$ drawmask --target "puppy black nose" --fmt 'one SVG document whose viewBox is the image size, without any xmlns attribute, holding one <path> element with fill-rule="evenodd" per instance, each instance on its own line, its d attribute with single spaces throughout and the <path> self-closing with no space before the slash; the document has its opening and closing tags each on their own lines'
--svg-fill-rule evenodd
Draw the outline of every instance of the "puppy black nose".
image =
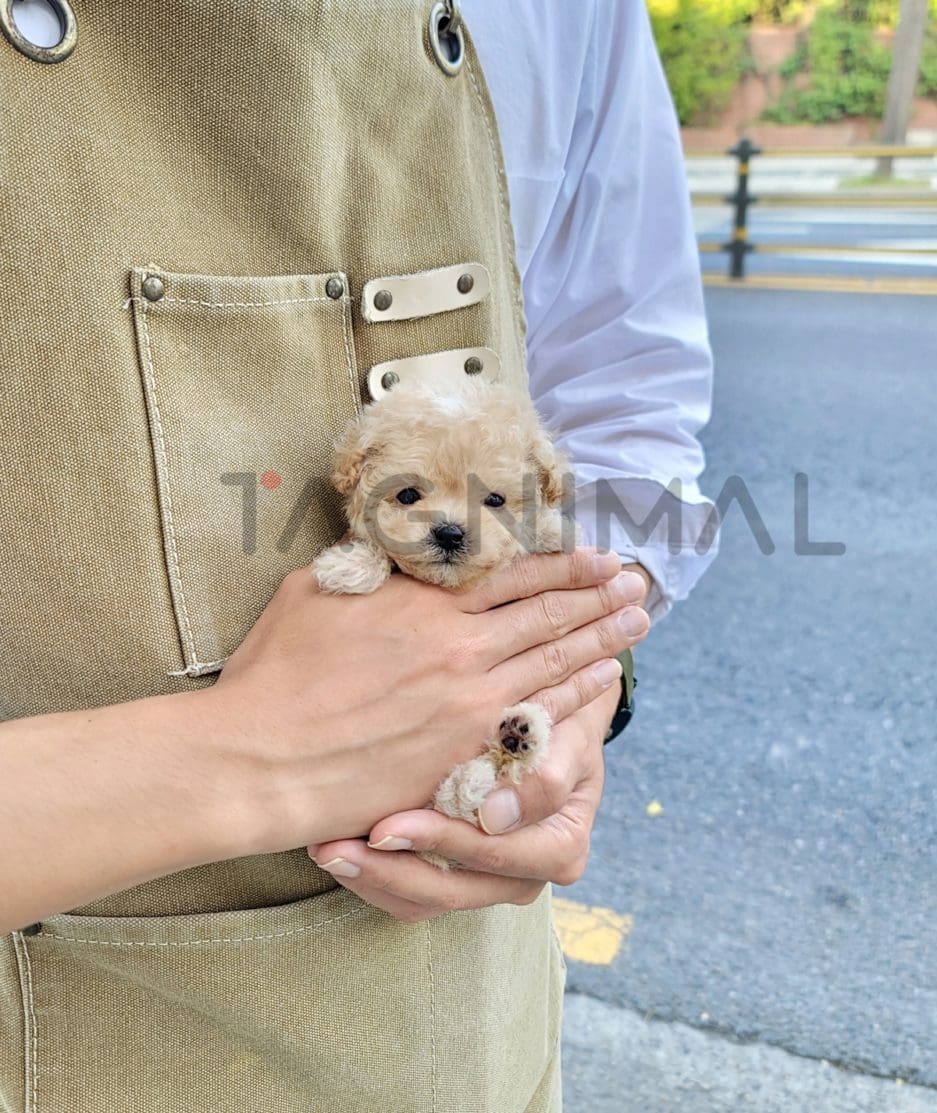
<svg viewBox="0 0 937 1113">
<path fill-rule="evenodd" d="M 465 536 L 464 530 L 460 526 L 450 523 L 445 523 L 433 528 L 432 535 L 435 542 L 440 548 L 447 552 L 454 552 L 463 547 Z"/>
</svg>

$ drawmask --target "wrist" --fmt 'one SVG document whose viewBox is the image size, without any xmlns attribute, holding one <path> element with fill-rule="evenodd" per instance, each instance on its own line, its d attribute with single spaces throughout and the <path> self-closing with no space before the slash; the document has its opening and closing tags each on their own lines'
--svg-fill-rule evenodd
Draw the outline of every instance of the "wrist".
<svg viewBox="0 0 937 1113">
<path fill-rule="evenodd" d="M 177 832 L 193 866 L 249 854 L 256 839 L 259 822 L 252 810 L 252 785 L 235 741 L 239 732 L 230 725 L 234 720 L 226 700 L 218 700 L 213 687 L 143 701 L 141 735 L 153 738 L 147 719 L 159 728 L 158 752 L 153 757 L 164 766 L 166 781 L 174 797 L 174 811 L 180 820 Z"/>
<path fill-rule="evenodd" d="M 200 774 L 204 788 L 197 805 L 210 840 L 215 849 L 215 861 L 287 849 L 283 837 L 290 800 L 282 777 L 277 775 L 279 764 L 275 759 L 275 724 L 256 722 L 257 709 L 250 699 L 242 699 L 236 684 L 217 684 L 199 692 Z M 270 745 L 257 745 L 261 736 Z M 297 837 L 294 845 L 300 845 L 304 839 Z"/>
</svg>

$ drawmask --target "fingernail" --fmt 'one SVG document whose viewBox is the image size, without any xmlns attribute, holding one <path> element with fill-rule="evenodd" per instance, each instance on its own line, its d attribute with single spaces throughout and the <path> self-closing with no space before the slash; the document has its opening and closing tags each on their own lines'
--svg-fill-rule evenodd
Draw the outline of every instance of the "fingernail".
<svg viewBox="0 0 937 1113">
<path fill-rule="evenodd" d="M 387 835 L 378 842 L 366 844 L 371 848 L 388 851 L 404 851 L 413 849 L 413 842 L 407 839 L 391 835 Z"/>
<path fill-rule="evenodd" d="M 361 872 L 360 868 L 344 859 L 337 857 L 326 863 L 320 865 L 320 868 L 337 877 L 342 877 L 351 879 L 360 876 Z"/>
<path fill-rule="evenodd" d="M 618 617 L 619 625 L 626 635 L 633 637 L 638 637 L 646 632 L 648 625 L 647 615 L 642 609 L 634 607 L 621 612 Z"/>
<path fill-rule="evenodd" d="M 621 559 L 617 553 L 606 552 L 604 553 L 596 553 L 593 557 L 593 563 L 594 573 L 597 579 L 604 580 L 609 579 L 617 573 L 621 568 Z"/>
<path fill-rule="evenodd" d="M 620 572 L 613 582 L 616 594 L 623 603 L 637 603 L 644 599 L 646 592 L 646 586 L 641 576 L 634 572 Z"/>
<path fill-rule="evenodd" d="M 612 659 L 601 661 L 593 670 L 593 677 L 603 690 L 608 688 L 620 678 L 622 674 L 622 667 L 619 661 Z"/>
<path fill-rule="evenodd" d="M 517 824 L 521 816 L 519 800 L 516 793 L 510 789 L 497 789 L 486 798 L 479 811 L 479 821 L 484 831 L 489 834 L 496 834 L 503 833 Z"/>
</svg>

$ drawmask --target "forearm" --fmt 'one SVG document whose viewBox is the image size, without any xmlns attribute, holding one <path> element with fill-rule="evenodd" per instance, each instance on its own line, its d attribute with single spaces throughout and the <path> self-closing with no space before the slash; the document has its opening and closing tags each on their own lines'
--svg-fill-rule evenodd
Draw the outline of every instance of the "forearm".
<svg viewBox="0 0 937 1113">
<path fill-rule="evenodd" d="M 241 830 L 237 793 L 228 793 L 224 762 L 215 759 L 213 748 L 205 744 L 212 731 L 213 703 L 201 692 L 148 699 L 106 708 L 22 719 L 0 725 L 0 934 L 160 875 L 237 854 L 226 833 Z"/>
</svg>

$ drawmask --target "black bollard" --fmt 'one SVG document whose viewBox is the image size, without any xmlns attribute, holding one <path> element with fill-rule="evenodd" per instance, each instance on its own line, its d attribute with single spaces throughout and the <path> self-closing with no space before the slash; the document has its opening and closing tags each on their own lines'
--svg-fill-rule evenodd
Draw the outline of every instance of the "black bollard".
<svg viewBox="0 0 937 1113">
<path fill-rule="evenodd" d="M 735 215 L 732 240 L 722 245 L 723 249 L 729 253 L 729 277 L 736 279 L 744 278 L 744 257 L 755 248 L 748 242 L 746 222 L 748 206 L 757 202 L 757 198 L 749 193 L 748 188 L 749 162 L 752 156 L 762 153 L 761 149 L 752 143 L 747 137 L 743 137 L 734 147 L 725 152 L 738 158 L 738 179 L 735 193 L 725 197 L 726 202 L 735 205 Z"/>
</svg>

